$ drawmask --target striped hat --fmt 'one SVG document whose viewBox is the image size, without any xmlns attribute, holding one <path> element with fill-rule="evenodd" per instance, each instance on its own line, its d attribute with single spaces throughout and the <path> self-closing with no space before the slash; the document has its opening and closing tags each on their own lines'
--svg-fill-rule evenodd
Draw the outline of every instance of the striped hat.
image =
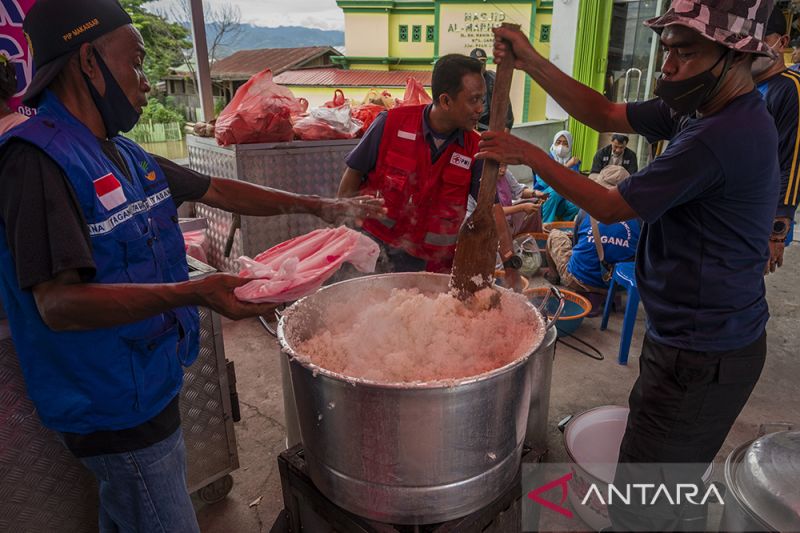
<svg viewBox="0 0 800 533">
<path fill-rule="evenodd" d="M 652 18 L 644 23 L 658 33 L 666 27 L 672 25 L 679 25 L 693 29 L 705 37 L 726 47 L 737 51 L 775 57 L 775 54 L 763 40 L 767 23 L 775 0 L 673 0 L 670 8 L 663 16 Z"/>
</svg>

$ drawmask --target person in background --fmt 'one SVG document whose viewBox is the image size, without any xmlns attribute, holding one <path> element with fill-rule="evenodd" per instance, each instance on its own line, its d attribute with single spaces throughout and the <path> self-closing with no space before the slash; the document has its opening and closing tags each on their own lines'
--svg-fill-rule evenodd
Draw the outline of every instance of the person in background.
<svg viewBox="0 0 800 533">
<path fill-rule="evenodd" d="M 798 72 L 800 71 L 800 37 L 796 37 L 791 43 L 791 46 L 793 49 L 791 56 L 792 65 L 789 68 L 790 70 Z"/>
<path fill-rule="evenodd" d="M 636 153 L 627 147 L 630 138 L 626 135 L 614 133 L 611 138 L 611 143 L 597 152 L 594 157 L 590 173 L 598 173 L 607 166 L 611 165 L 623 167 L 630 174 L 635 174 L 638 170 L 638 163 Z"/>
<path fill-rule="evenodd" d="M 580 210 L 576 218 L 575 229 L 572 236 L 558 229 L 551 230 L 547 238 L 546 255 L 550 271 L 545 277 L 551 284 L 560 284 L 567 288 L 584 293 L 604 293 L 608 287 L 608 281 L 604 277 L 615 263 L 634 260 L 640 233 L 640 224 L 637 218 L 608 224 L 596 222 L 604 257 L 601 263 L 595 241 L 598 237 L 594 232 L 591 218 L 584 210 Z M 589 178 L 608 189 L 615 187 L 630 175 L 622 166 L 611 165 L 604 168 L 598 173 L 591 174 Z"/>
<path fill-rule="evenodd" d="M 540 175 L 534 175 L 534 189 L 548 196 L 542 207 L 542 219 L 544 223 L 559 221 L 573 220 L 578 212 L 578 208 L 551 187 L 547 183 Z M 552 159 L 569 169 L 578 172 L 580 168 L 580 160 L 572 154 L 573 139 L 571 133 L 565 129 L 555 133 L 549 152 Z"/>
<path fill-rule="evenodd" d="M 781 176 L 780 194 L 776 200 L 776 211 L 770 238 L 770 259 L 765 268 L 765 273 L 773 272 L 783 264 L 784 248 L 792 242 L 794 231 L 794 218 L 798 203 L 800 184 L 800 147 L 798 143 L 798 131 L 800 127 L 800 72 L 785 68 L 782 51 L 787 46 L 788 40 L 786 18 L 777 6 L 773 11 L 767 24 L 765 42 L 778 56 L 774 58 L 762 57 L 753 61 L 752 72 L 757 88 L 765 99 L 768 111 L 773 117 L 778 134 L 778 158 Z"/>
<path fill-rule="evenodd" d="M 44 426 L 58 432 L 63 443 L 95 476 L 99 485 L 99 531 L 195 533 L 199 528 L 186 484 L 186 460 L 179 406 L 184 367 L 194 363 L 199 351 L 199 306 L 205 306 L 233 320 L 272 312 L 274 306 L 239 302 L 233 290 L 249 281 L 232 274 L 215 274 L 191 281 L 176 208 L 184 201 L 195 200 L 218 209 L 253 216 L 312 213 L 333 224 L 345 217 L 381 216 L 381 200 L 364 198 L 342 200 L 305 196 L 200 174 L 148 153 L 119 132 L 130 131 L 139 119 L 151 88 L 143 71 L 145 52 L 143 38 L 118 0 L 37 0 L 22 25 L 34 51 L 35 75 L 24 95 L 25 104 L 37 107 L 37 114 L 0 137 L 0 293 L 28 393 Z"/>
<path fill-rule="evenodd" d="M 8 103 L 15 93 L 17 86 L 17 82 L 14 64 L 5 56 L 0 53 L 0 135 L 27 120 L 26 116 L 10 109 Z"/>
<path fill-rule="evenodd" d="M 483 108 L 485 86 L 479 60 L 458 54 L 449 54 L 440 58 L 434 66 L 431 85 L 433 102 L 427 105 L 397 107 L 379 114 L 360 142 L 345 159 L 347 167 L 340 182 L 338 197 L 345 198 L 361 194 L 376 194 L 384 198 L 388 215 L 385 219 L 365 221 L 362 229 L 382 246 L 377 269 L 383 272 L 409 272 L 420 271 L 449 272 L 453 260 L 458 232 L 465 217 L 468 195 L 476 197 L 483 165 L 474 160 L 479 137 L 475 130 Z"/>
<path fill-rule="evenodd" d="M 496 72 L 486 69 L 487 55 L 484 49 L 476 48 L 470 52 L 470 57 L 476 59 L 481 62 L 482 68 L 482 73 L 486 86 L 486 94 L 483 105 L 483 111 L 477 125 L 477 131 L 487 131 L 489 128 L 491 102 L 496 78 Z M 509 103 L 505 126 L 506 128 L 511 129 L 514 122 L 514 117 L 511 104 Z"/>
<path fill-rule="evenodd" d="M 540 198 L 546 198 L 544 194 L 520 183 L 508 169 L 507 164 L 500 164 L 498 172 L 497 191 L 498 201 L 502 206 L 513 236 L 523 232 L 541 231 L 541 218 L 539 214 L 540 207 L 534 200 Z M 478 205 L 474 197 L 469 196 L 467 202 L 467 210 L 466 217 L 470 216 Z"/>
</svg>

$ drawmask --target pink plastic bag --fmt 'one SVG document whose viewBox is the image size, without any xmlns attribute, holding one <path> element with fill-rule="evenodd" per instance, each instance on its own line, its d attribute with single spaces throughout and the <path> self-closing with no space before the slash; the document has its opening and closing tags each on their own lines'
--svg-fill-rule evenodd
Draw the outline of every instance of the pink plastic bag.
<svg viewBox="0 0 800 533">
<path fill-rule="evenodd" d="M 428 104 L 432 102 L 432 98 L 425 90 L 422 84 L 416 79 L 411 77 L 407 79 L 407 83 L 404 95 L 402 100 L 398 99 L 397 106 L 404 106 Z"/>
<path fill-rule="evenodd" d="M 291 116 L 300 114 L 305 111 L 302 104 L 289 89 L 273 83 L 271 70 L 267 69 L 251 77 L 243 86 L 238 89 L 233 99 L 223 110 L 217 119 L 215 127 L 215 136 L 219 145 L 291 141 L 293 136 Z"/>
<path fill-rule="evenodd" d="M 275 303 L 295 300 L 314 292 L 329 278 L 334 274 L 345 261 L 350 262 L 359 272 L 373 272 L 379 255 L 379 247 L 372 239 L 354 230 L 342 226 L 337 228 L 320 229 L 282 243 L 260 254 L 253 259 L 246 257 L 240 257 L 240 277 L 253 279 L 248 283 L 233 290 L 238 300 L 255 303 Z"/>
<path fill-rule="evenodd" d="M 350 139 L 355 137 L 361 130 L 363 125 L 361 121 L 352 118 L 349 103 L 336 108 L 321 107 L 310 110 L 308 116 L 297 119 L 294 125 L 294 133 L 300 140 L 317 140 Z"/>
<path fill-rule="evenodd" d="M 207 247 L 208 245 L 205 230 L 196 230 L 194 231 L 188 231 L 183 233 L 185 244 L 186 254 L 204 263 L 208 263 L 207 254 Z"/>
</svg>

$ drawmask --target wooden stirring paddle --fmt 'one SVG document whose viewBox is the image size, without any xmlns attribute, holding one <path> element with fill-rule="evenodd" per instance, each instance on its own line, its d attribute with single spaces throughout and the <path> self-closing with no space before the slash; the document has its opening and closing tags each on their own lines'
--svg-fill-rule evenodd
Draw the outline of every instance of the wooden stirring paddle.
<svg viewBox="0 0 800 533">
<path fill-rule="evenodd" d="M 450 282 L 450 287 L 461 300 L 467 300 L 478 290 L 492 285 L 498 245 L 498 236 L 492 209 L 495 202 L 499 164 L 495 161 L 486 159 L 484 162 L 476 208 L 461 227 L 459 232 Z M 498 65 L 491 104 L 489 131 L 503 131 L 508 111 L 510 90 L 514 68 L 514 59 L 510 49 L 502 63 Z M 519 29 L 517 24 L 503 23 L 504 28 Z"/>
</svg>

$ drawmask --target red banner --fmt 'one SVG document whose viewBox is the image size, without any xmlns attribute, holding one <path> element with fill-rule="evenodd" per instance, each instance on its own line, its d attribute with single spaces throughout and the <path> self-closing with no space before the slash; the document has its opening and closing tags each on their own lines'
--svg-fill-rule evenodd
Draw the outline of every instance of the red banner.
<svg viewBox="0 0 800 533">
<path fill-rule="evenodd" d="M 33 62 L 27 39 L 24 34 L 22 26 L 25 15 L 36 0 L 0 0 L 0 53 L 10 60 L 16 66 L 17 91 L 9 103 L 10 108 L 28 116 L 35 114 L 34 110 L 22 104 L 21 97 L 24 93 L 33 76 Z"/>
</svg>

